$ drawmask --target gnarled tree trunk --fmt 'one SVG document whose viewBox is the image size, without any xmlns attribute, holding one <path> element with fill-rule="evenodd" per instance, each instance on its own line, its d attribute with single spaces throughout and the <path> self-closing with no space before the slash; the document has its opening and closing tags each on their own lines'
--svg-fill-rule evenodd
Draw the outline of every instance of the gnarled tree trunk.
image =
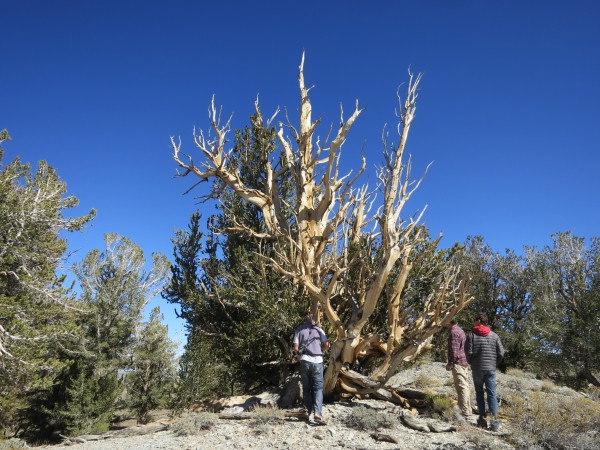
<svg viewBox="0 0 600 450">
<path fill-rule="evenodd" d="M 464 282 L 458 280 L 458 268 L 436 256 L 438 239 L 432 242 L 419 222 L 423 212 L 416 216 L 403 217 L 403 208 L 423 179 L 411 180 L 411 160 L 404 161 L 404 152 L 410 128 L 415 116 L 417 89 L 422 76 L 410 74 L 406 96 L 403 102 L 398 94 L 400 108 L 397 144 L 388 143 L 388 135 L 384 133 L 384 164 L 377 174 L 383 196 L 382 204 L 376 212 L 371 212 L 374 196 L 367 186 L 354 187 L 366 166 L 365 158 L 355 176 L 339 174 L 340 151 L 350 129 L 363 110 L 357 106 L 346 120 L 342 109 L 337 130 L 330 130 L 324 142 L 314 136 L 320 120 L 313 122 L 309 92 L 304 83 L 304 55 L 299 68 L 300 114 L 298 128 L 289 123 L 280 123 L 278 135 L 281 151 L 278 159 L 267 160 L 263 168 L 266 181 L 262 190 L 248 188 L 233 164 L 225 147 L 230 129 L 230 120 L 223 125 L 213 99 L 209 115 L 215 138 L 210 139 L 201 131 L 195 137 L 195 143 L 203 155 L 203 162 L 198 166 L 191 157 L 182 159 L 181 144 L 171 138 L 175 160 L 185 171 L 182 176 L 192 173 L 204 180 L 212 179 L 262 210 L 267 234 L 240 226 L 235 229 L 253 236 L 282 240 L 286 242 L 278 256 L 264 259 L 283 275 L 302 285 L 313 300 L 313 312 L 320 318 L 324 316 L 335 333 L 325 377 L 325 395 L 338 388 L 352 392 L 372 391 L 348 377 L 344 369 L 365 358 L 382 358 L 381 364 L 372 371 L 369 379 L 378 386 L 387 381 L 402 361 L 412 359 L 427 349 L 433 335 L 468 303 Z M 429 289 L 418 298 L 407 301 L 408 284 L 415 267 L 436 266 L 425 276 L 430 276 Z M 387 302 L 387 325 L 379 331 L 371 325 L 380 302 Z M 297 188 L 291 205 L 278 194 L 283 179 L 291 179 Z M 259 107 L 255 104 L 258 120 L 263 123 Z M 278 112 L 263 126 L 270 127 Z"/>
</svg>

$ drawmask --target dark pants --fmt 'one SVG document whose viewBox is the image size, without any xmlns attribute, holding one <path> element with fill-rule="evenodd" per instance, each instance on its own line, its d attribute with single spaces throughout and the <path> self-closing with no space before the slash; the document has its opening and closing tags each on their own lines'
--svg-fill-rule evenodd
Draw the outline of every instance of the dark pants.
<svg viewBox="0 0 600 450">
<path fill-rule="evenodd" d="M 484 371 L 472 369 L 473 378 L 476 396 L 477 404 L 480 416 L 486 416 L 486 410 L 485 395 L 487 395 L 487 400 L 490 413 L 495 417 L 498 415 L 498 403 L 496 393 L 496 371 Z"/>
</svg>

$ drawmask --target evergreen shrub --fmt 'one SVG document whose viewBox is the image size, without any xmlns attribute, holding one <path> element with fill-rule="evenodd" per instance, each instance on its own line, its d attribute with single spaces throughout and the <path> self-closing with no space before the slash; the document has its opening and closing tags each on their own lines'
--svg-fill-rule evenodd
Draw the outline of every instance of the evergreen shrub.
<svg viewBox="0 0 600 450">
<path fill-rule="evenodd" d="M 362 406 L 353 407 L 350 414 L 345 417 L 343 421 L 347 427 L 367 431 L 373 431 L 382 428 L 393 428 L 398 423 L 398 419 L 394 415 Z"/>
</svg>

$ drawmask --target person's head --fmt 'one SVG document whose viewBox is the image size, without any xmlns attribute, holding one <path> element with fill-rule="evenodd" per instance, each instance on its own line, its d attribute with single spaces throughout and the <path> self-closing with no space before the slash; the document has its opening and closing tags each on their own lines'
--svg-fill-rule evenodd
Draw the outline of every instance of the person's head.
<svg viewBox="0 0 600 450">
<path fill-rule="evenodd" d="M 475 316 L 474 321 L 476 325 L 488 325 L 488 317 L 486 313 L 484 312 L 477 312 L 477 314 Z"/>
<path fill-rule="evenodd" d="M 313 315 L 309 313 L 306 317 L 306 322 L 307 322 L 314 326 L 315 324 L 314 316 Z"/>
<path fill-rule="evenodd" d="M 451 328 L 458 323 L 456 318 L 452 318 L 451 320 L 444 325 L 443 326 L 449 329 Z"/>
</svg>

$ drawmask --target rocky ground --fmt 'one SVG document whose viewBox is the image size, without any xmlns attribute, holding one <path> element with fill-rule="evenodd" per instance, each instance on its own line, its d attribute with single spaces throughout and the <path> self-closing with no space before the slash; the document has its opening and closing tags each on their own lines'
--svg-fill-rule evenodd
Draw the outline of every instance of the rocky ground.
<svg viewBox="0 0 600 450">
<path fill-rule="evenodd" d="M 177 436 L 171 427 L 176 419 L 165 417 L 146 426 L 128 426 L 101 436 L 81 436 L 59 445 L 40 447 L 56 449 L 73 446 L 81 449 L 110 450 L 157 449 L 262 449 L 267 450 L 282 449 L 398 449 L 402 450 L 429 449 L 443 450 L 464 449 L 510 449 L 515 447 L 508 442 L 516 442 L 510 438 L 515 431 L 509 422 L 501 416 L 502 427 L 500 433 L 493 433 L 475 427 L 456 418 L 452 424 L 452 431 L 439 431 L 435 425 L 444 425 L 448 430 L 448 424 L 423 417 L 415 418 L 424 426 L 420 431 L 406 425 L 402 418 L 406 411 L 396 405 L 384 401 L 368 399 L 362 400 L 352 400 L 324 405 L 324 415 L 327 421 L 327 425 L 318 425 L 296 417 L 288 417 L 275 423 L 258 425 L 240 416 L 236 419 L 219 418 L 213 427 L 196 435 Z M 411 387 L 430 390 L 455 397 L 450 375 L 441 363 L 428 363 L 402 372 L 391 379 L 389 384 L 395 387 Z M 363 431 L 346 426 L 344 419 L 359 405 L 383 413 L 393 414 L 398 419 L 393 427 L 372 431 Z M 508 394 L 541 389 L 542 381 L 530 376 L 515 376 L 498 374 L 498 394 L 501 399 Z M 579 394 L 567 388 L 555 388 L 559 395 L 575 396 Z M 240 412 L 240 407 L 234 407 L 231 412 Z"/>
<path fill-rule="evenodd" d="M 324 412 L 329 422 L 325 425 L 310 424 L 302 420 L 287 420 L 282 423 L 269 425 L 265 427 L 257 427 L 244 420 L 219 420 L 213 428 L 197 435 L 179 437 L 169 430 L 157 431 L 141 435 L 133 435 L 129 433 L 113 433 L 98 437 L 85 436 L 79 441 L 43 448 L 62 448 L 74 446 L 81 449 L 116 450 L 155 449 L 261 449 L 268 450 L 301 449 L 305 450 L 318 449 L 420 449 L 469 449 L 488 448 L 499 449 L 512 447 L 505 444 L 499 436 L 494 436 L 470 426 L 459 427 L 456 432 L 437 433 L 417 431 L 403 426 L 400 421 L 394 429 L 384 430 L 378 435 L 363 431 L 347 428 L 341 421 L 347 410 L 358 403 L 348 404 L 325 405 Z M 139 427 L 138 432 L 149 431 L 160 426 L 152 424 L 146 427 Z M 397 442 L 387 442 L 381 439 L 393 440 Z"/>
</svg>

